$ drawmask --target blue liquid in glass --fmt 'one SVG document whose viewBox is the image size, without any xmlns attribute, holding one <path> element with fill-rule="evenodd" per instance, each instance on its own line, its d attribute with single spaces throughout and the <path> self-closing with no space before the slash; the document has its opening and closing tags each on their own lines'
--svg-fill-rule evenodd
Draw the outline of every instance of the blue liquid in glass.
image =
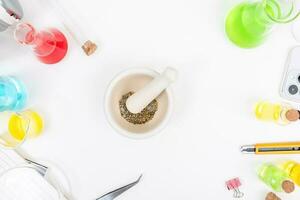
<svg viewBox="0 0 300 200">
<path fill-rule="evenodd" d="M 7 111 L 17 111 L 22 110 L 25 106 L 27 100 L 27 96 L 25 88 L 22 82 L 13 77 L 6 77 L 2 76 L 1 78 L 0 76 L 0 112 Z"/>
</svg>

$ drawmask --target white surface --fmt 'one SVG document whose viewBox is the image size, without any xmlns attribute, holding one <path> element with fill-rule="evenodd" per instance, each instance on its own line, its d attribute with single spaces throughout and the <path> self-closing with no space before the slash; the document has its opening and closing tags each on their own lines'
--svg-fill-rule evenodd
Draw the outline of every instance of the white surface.
<svg viewBox="0 0 300 200">
<path fill-rule="evenodd" d="M 17 166 L 18 165 L 24 164 L 25 160 L 16 153 L 14 151 L 1 149 L 0 152 L 0 174 L 2 175 L 3 172 L 9 169 Z"/>
<path fill-rule="evenodd" d="M 224 20 L 227 10 L 238 1 L 230 0 L 211 0 L 207 1 L 191 0 L 99 0 L 63 0 L 76 8 L 79 21 L 88 22 L 82 27 L 90 32 L 92 38 L 100 42 L 100 52 L 92 57 L 86 57 L 78 46 L 70 38 L 70 50 L 66 59 L 58 65 L 48 66 L 39 63 L 26 48 L 22 48 L 13 42 L 7 34 L 0 34 L 1 46 L 0 50 L 1 74 L 15 75 L 25 81 L 30 94 L 29 105 L 43 114 L 46 121 L 46 131 L 41 138 L 27 142 L 24 147 L 33 157 L 50 160 L 62 167 L 71 180 L 75 198 L 81 200 L 90 200 L 116 187 L 134 180 L 142 171 L 145 176 L 139 185 L 122 195 L 119 199 L 143 200 L 164 199 L 231 199 L 232 193 L 225 190 L 224 181 L 235 176 L 241 177 L 243 184 L 242 190 L 247 200 L 262 199 L 269 189 L 256 178 L 255 166 L 263 161 L 290 158 L 300 161 L 300 156 L 247 156 L 239 154 L 239 145 L 260 142 L 285 141 L 299 140 L 299 122 L 285 127 L 256 121 L 251 113 L 253 104 L 260 99 L 268 99 L 274 101 L 281 101 L 278 94 L 280 82 L 288 49 L 296 43 L 292 37 L 289 26 L 279 27 L 262 47 L 251 50 L 242 50 L 229 43 L 223 32 Z M 160 72 L 167 66 L 174 66 L 179 70 L 180 76 L 174 87 L 176 102 L 174 115 L 168 126 L 160 135 L 146 140 L 138 141 L 125 138 L 116 133 L 108 124 L 104 116 L 103 101 L 105 90 L 113 76 L 126 68 L 135 67 L 150 67 Z M 21 0 L 25 8 L 26 19 L 40 25 L 57 25 L 63 27 L 39 0 Z M 282 199 L 297 199 L 298 194 L 294 193 Z"/>
</svg>

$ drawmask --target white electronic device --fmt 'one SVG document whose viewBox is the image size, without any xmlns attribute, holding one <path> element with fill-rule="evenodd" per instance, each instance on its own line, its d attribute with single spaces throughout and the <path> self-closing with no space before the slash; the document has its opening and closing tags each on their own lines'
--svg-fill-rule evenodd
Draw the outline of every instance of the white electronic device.
<svg viewBox="0 0 300 200">
<path fill-rule="evenodd" d="M 296 102 L 300 103 L 300 46 L 294 46 L 290 51 L 287 58 L 284 72 L 280 88 L 280 96 L 285 99 Z"/>
</svg>

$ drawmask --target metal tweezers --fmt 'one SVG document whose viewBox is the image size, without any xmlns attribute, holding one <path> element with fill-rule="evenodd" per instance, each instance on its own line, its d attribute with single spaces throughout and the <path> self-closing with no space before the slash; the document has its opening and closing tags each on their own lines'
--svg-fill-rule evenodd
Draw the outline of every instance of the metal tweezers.
<svg viewBox="0 0 300 200">
<path fill-rule="evenodd" d="M 142 175 L 140 175 L 140 177 L 135 181 L 129 184 L 119 188 L 104 195 L 96 199 L 97 200 L 112 200 L 119 196 L 120 195 L 134 186 L 139 183 L 142 177 Z M 45 166 L 31 160 L 27 159 L 25 159 L 28 163 L 36 167 L 40 168 L 41 169 L 37 171 L 43 176 L 45 176 L 47 172 L 48 168 L 48 167 Z"/>
<path fill-rule="evenodd" d="M 97 200 L 112 200 L 114 199 L 123 193 L 137 184 L 138 184 L 142 177 L 142 175 L 140 175 L 140 176 L 136 181 L 122 187 L 108 193 L 96 199 Z"/>
<path fill-rule="evenodd" d="M 138 179 L 135 181 L 129 184 L 119 188 L 104 195 L 96 199 L 97 200 L 112 200 L 119 196 L 120 195 L 134 186 L 139 183 L 143 175 L 140 175 Z M 26 158 L 24 158 L 27 163 L 32 165 L 38 168 L 39 169 L 38 171 L 43 177 L 46 176 L 47 170 L 48 172 L 48 167 L 47 167 L 43 165 Z M 66 199 L 68 198 L 66 197 L 65 197 Z"/>
</svg>

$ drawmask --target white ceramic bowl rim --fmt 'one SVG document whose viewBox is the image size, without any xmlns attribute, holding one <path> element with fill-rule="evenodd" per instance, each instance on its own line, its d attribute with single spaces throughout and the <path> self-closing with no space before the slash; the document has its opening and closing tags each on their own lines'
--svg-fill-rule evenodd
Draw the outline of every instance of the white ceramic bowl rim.
<svg viewBox="0 0 300 200">
<path fill-rule="evenodd" d="M 173 93 L 171 88 L 170 87 L 166 89 L 166 93 L 168 97 L 168 107 L 167 112 L 165 117 L 162 121 L 157 127 L 152 130 L 142 134 L 132 133 L 126 130 L 125 130 L 118 125 L 113 118 L 109 110 L 110 105 L 109 107 L 110 98 L 112 90 L 117 83 L 125 77 L 130 75 L 137 74 L 142 74 L 149 75 L 154 77 L 158 75 L 159 75 L 159 73 L 149 68 L 132 68 L 125 70 L 116 75 L 109 84 L 108 88 L 107 89 L 104 101 L 104 108 L 106 117 L 112 127 L 119 133 L 120 133 L 125 136 L 134 139 L 144 139 L 155 135 L 161 131 L 165 128 L 171 116 L 173 109 Z"/>
</svg>

